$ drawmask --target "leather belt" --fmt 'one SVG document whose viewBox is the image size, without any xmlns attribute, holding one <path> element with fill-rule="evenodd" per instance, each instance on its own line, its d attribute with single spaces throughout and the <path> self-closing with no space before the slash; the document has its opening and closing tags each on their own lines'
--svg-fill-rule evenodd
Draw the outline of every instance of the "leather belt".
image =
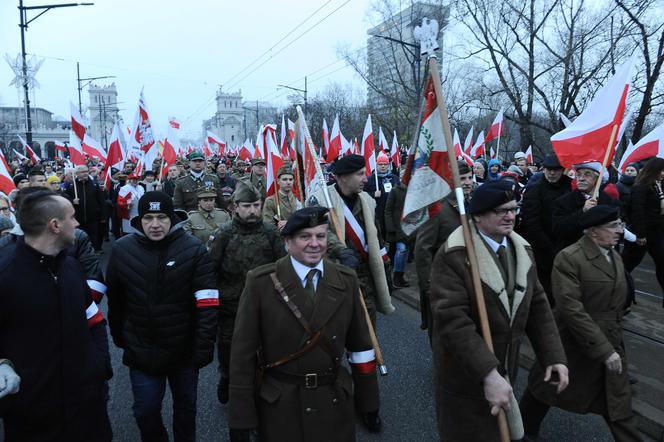
<svg viewBox="0 0 664 442">
<path fill-rule="evenodd" d="M 326 373 L 323 374 L 319 373 L 314 373 L 300 374 L 284 372 L 282 371 L 272 370 L 265 374 L 272 377 L 281 382 L 299 386 L 308 389 L 314 389 L 320 386 L 332 384 L 336 381 L 336 374 Z"/>
</svg>

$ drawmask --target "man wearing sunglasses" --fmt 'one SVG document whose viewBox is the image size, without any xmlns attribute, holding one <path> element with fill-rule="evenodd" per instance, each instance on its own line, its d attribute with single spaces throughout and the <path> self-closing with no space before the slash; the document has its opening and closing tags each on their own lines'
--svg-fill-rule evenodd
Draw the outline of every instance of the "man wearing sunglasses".
<svg viewBox="0 0 664 442">
<path fill-rule="evenodd" d="M 468 440 L 497 441 L 499 437 L 496 415 L 501 408 L 508 412 L 512 439 L 521 439 L 518 429 L 519 410 L 511 386 L 516 383 L 519 349 L 522 340 L 527 336 L 532 344 L 540 364 L 544 367 L 543 381 L 554 382 L 558 391 L 564 390 L 568 382 L 566 360 L 550 307 L 542 287 L 538 281 L 531 247 L 522 237 L 513 232 L 517 209 L 513 183 L 502 180 L 483 184 L 474 193 L 469 205 L 469 211 L 472 217 L 471 234 L 479 267 L 481 282 L 494 349 L 491 351 L 482 337 L 480 322 L 462 227 L 455 229 L 437 253 L 431 269 L 431 308 L 433 319 L 432 347 L 434 358 L 438 423 L 442 440 Z"/>
</svg>

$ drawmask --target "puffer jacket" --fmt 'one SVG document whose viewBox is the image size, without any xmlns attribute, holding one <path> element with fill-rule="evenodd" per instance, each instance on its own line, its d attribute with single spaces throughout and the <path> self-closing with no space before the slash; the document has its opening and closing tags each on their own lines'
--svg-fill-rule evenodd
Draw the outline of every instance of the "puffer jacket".
<svg viewBox="0 0 664 442">
<path fill-rule="evenodd" d="M 156 242 L 149 239 L 142 231 L 138 217 L 131 220 L 134 232 L 116 241 L 110 255 L 107 273 L 109 322 L 112 337 L 115 344 L 124 349 L 123 364 L 152 374 L 164 374 L 175 368 L 193 366 L 199 369 L 212 361 L 214 344 L 218 322 L 218 295 L 212 263 L 205 247 L 198 239 L 186 234 L 181 225 L 188 218 L 184 212 L 175 211 L 181 222 L 174 225 L 163 240 Z"/>
</svg>

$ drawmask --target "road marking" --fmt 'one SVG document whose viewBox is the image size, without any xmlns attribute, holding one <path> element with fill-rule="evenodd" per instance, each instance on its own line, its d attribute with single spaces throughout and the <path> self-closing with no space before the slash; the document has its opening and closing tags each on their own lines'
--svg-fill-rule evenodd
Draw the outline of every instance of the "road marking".
<svg viewBox="0 0 664 442">
<path fill-rule="evenodd" d="M 662 299 L 662 296 L 658 296 L 658 295 L 643 291 L 639 290 L 635 290 L 636 293 L 641 295 L 651 297 L 657 299 Z"/>
</svg>

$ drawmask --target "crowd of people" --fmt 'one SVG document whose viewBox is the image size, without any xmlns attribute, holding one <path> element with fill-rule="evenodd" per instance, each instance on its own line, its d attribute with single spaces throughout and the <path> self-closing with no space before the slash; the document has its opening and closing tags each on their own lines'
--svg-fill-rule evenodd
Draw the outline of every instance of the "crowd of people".
<svg viewBox="0 0 664 442">
<path fill-rule="evenodd" d="M 10 164 L 17 189 L 0 197 L 0 411 L 7 441 L 111 441 L 112 431 L 106 408 L 111 369 L 107 331 L 129 369 L 134 415 L 143 441 L 168 441 L 162 418 L 162 404 L 167 384 L 173 395 L 173 433 L 176 441 L 195 440 L 198 372 L 219 356 L 218 401 L 227 407 L 230 440 L 249 441 L 254 431 L 265 441 L 354 440 L 356 414 L 371 433 L 381 432 L 375 338 L 376 316 L 393 312 L 392 291 L 419 284 L 422 328 L 427 330 L 434 358 L 436 406 L 441 441 L 498 440 L 498 422 L 493 416 L 505 411 L 514 439 L 535 440 L 549 407 L 602 415 L 617 441 L 640 440 L 631 409 L 630 382 L 620 324 L 635 295 L 630 275 L 648 252 L 653 259 L 660 288 L 664 288 L 664 159 L 656 158 L 628 165 L 623 174 L 592 160 L 564 170 L 554 153 L 533 166 L 520 151 L 506 163 L 495 159 L 458 164 L 464 211 L 453 191 L 437 204 L 437 212 L 409 236 L 402 230 L 401 217 L 407 192 L 402 173 L 383 152 L 376 157 L 376 172 L 367 176 L 364 156 L 348 154 L 327 166 L 328 186 L 303 199 L 296 164 L 288 163 L 276 173 L 277 191 L 268 196 L 264 159 L 207 158 L 197 151 L 161 172 L 140 172 L 128 161 L 122 170 L 103 170 L 95 160 L 69 169 L 62 160 Z M 493 344 L 483 339 L 460 215 L 468 212 Z M 520 343 L 528 336 L 537 356 L 520 404 L 514 396 Z M 108 266 L 102 270 L 100 255 L 108 252 Z M 108 305 L 107 321 L 99 304 Z"/>
</svg>

